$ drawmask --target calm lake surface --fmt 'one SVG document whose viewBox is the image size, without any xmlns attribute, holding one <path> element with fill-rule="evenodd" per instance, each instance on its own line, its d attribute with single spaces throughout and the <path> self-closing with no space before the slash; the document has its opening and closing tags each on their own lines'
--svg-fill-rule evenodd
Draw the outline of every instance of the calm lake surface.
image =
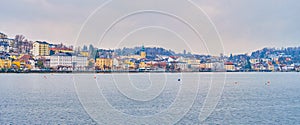
<svg viewBox="0 0 300 125">
<path fill-rule="evenodd" d="M 300 73 L 292 73 L 187 73 L 163 73 L 97 74 L 0 74 L 0 124 L 107 124 L 152 124 L 162 123 L 183 124 L 300 124 Z M 204 105 L 205 99 L 219 95 L 208 96 L 209 91 L 211 94 L 218 93 L 222 93 L 221 97 L 214 101 L 218 102 L 209 116 L 203 121 L 199 120 L 199 115 Z M 132 117 L 150 117 L 162 114 L 172 109 L 172 108 L 180 110 L 180 114 L 172 114 L 179 117 L 174 121 L 172 118 L 160 119 L 151 122 L 147 121 L 134 121 L 128 120 Z M 129 119 L 121 123 L 117 120 L 125 120 L 112 113 L 102 109 L 107 104 L 120 113 Z M 95 106 L 95 110 L 91 109 L 91 104 L 100 104 Z M 99 100 L 103 96 L 105 100 Z M 179 100 L 184 102 L 176 103 Z M 95 112 L 99 110 L 104 112 Z M 211 101 L 211 105 L 215 104 Z"/>
</svg>

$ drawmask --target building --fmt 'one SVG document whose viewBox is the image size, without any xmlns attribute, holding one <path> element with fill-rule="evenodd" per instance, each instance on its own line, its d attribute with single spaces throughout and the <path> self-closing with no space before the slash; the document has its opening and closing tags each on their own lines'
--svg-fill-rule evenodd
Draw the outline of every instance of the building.
<svg viewBox="0 0 300 125">
<path fill-rule="evenodd" d="M 82 56 L 89 57 L 89 52 L 87 51 L 81 51 L 80 53 Z"/>
<path fill-rule="evenodd" d="M 205 68 L 206 66 L 205 70 L 214 71 L 224 71 L 225 69 L 224 63 L 220 62 L 212 62 L 208 63 L 205 63 Z"/>
<path fill-rule="evenodd" d="M 199 71 L 200 67 L 200 60 L 196 59 L 189 59 L 187 60 L 188 66 L 190 69 L 190 70 L 195 71 Z"/>
<path fill-rule="evenodd" d="M 20 62 L 20 68 L 25 69 L 31 69 L 35 67 L 31 67 L 35 64 L 32 64 L 32 63 L 34 59 L 29 55 L 27 54 L 23 54 L 19 56 L 17 60 L 14 60 Z"/>
<path fill-rule="evenodd" d="M 15 41 L 14 43 L 14 39 L 4 38 L 0 38 L 0 42 L 8 43 L 8 49 L 9 53 L 11 51 L 13 51 L 14 47 L 13 48 Z"/>
<path fill-rule="evenodd" d="M 7 37 L 7 35 L 3 33 L 0 32 L 0 39 L 8 38 Z"/>
<path fill-rule="evenodd" d="M 50 53 L 49 46 L 50 45 L 46 42 L 37 41 L 33 43 L 33 47 L 32 54 L 35 56 L 48 56 Z"/>
<path fill-rule="evenodd" d="M 112 69 L 113 63 L 113 59 L 109 58 L 97 58 L 96 61 L 96 65 L 95 63 L 96 70 L 105 70 Z"/>
<path fill-rule="evenodd" d="M 50 58 L 50 67 L 54 69 L 61 70 L 65 70 L 72 69 L 73 64 L 72 63 L 72 54 L 68 53 L 56 53 L 58 54 L 51 55 Z"/>
<path fill-rule="evenodd" d="M 8 42 L 2 41 L 0 39 L 0 52 L 9 52 L 9 46 Z"/>
<path fill-rule="evenodd" d="M 87 68 L 88 64 L 88 57 L 80 55 L 76 55 L 78 56 L 72 56 L 73 71 L 74 70 L 85 70 Z"/>
<path fill-rule="evenodd" d="M 137 66 L 135 63 L 136 60 L 133 58 L 126 58 L 121 60 L 122 69 L 125 70 L 134 70 L 138 67 Z"/>
<path fill-rule="evenodd" d="M 11 60 L 7 59 L 0 59 L 0 69 L 7 68 L 11 68 L 12 63 Z"/>
<path fill-rule="evenodd" d="M 251 59 L 249 60 L 251 64 L 255 64 L 260 63 L 260 60 L 258 59 Z"/>
<path fill-rule="evenodd" d="M 50 67 L 54 69 L 61 70 L 85 70 L 87 68 L 88 64 L 88 58 L 80 55 L 76 55 L 69 53 L 57 53 L 55 54 L 50 56 Z"/>
<path fill-rule="evenodd" d="M 268 69 L 267 67 L 267 69 L 271 71 L 275 71 L 275 68 L 271 61 L 270 60 L 267 64 Z"/>
<path fill-rule="evenodd" d="M 146 54 L 144 46 L 143 45 L 140 53 L 140 58 L 146 58 Z"/>
<path fill-rule="evenodd" d="M 74 53 L 74 51 L 72 49 L 68 48 L 51 48 L 49 49 L 50 53 L 56 54 L 57 53 Z"/>
<path fill-rule="evenodd" d="M 201 63 L 199 67 L 200 67 L 200 71 L 202 71 L 206 70 L 206 64 L 205 63 Z"/>
<path fill-rule="evenodd" d="M 6 35 L 5 34 L 1 34 L 0 32 L 0 52 L 10 52 L 8 51 L 12 48 L 10 48 L 14 42 L 14 40 L 12 39 L 8 39 Z"/>
<path fill-rule="evenodd" d="M 147 70 L 145 69 L 149 68 L 147 64 L 144 62 L 140 62 L 139 65 L 139 70 Z"/>
<path fill-rule="evenodd" d="M 235 65 L 231 62 L 225 62 L 224 64 L 226 71 L 235 71 Z"/>
</svg>

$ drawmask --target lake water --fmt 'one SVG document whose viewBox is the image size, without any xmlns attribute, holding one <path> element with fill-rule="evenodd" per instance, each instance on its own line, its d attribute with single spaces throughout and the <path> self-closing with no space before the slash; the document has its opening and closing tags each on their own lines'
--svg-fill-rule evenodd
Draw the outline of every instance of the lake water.
<svg viewBox="0 0 300 125">
<path fill-rule="evenodd" d="M 161 124 L 270 124 L 300 124 L 300 73 L 292 73 L 184 73 L 132 73 L 128 74 L 124 73 L 116 74 L 0 74 L 0 124 Z M 201 113 L 203 119 L 199 118 Z"/>
</svg>

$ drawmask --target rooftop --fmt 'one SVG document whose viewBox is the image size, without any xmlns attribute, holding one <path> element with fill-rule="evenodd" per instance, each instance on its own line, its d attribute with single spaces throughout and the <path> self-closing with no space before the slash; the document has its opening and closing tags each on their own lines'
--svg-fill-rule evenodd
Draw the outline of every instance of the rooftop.
<svg viewBox="0 0 300 125">
<path fill-rule="evenodd" d="M 68 53 L 57 53 L 53 55 L 51 56 L 72 56 L 74 54 Z"/>
<path fill-rule="evenodd" d="M 41 41 L 34 41 L 40 44 L 50 44 L 44 41 L 43 42 Z"/>
</svg>

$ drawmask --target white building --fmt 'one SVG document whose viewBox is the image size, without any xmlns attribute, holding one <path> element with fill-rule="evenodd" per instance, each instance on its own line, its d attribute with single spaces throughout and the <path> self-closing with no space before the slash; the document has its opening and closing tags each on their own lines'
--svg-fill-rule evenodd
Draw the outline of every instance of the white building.
<svg viewBox="0 0 300 125">
<path fill-rule="evenodd" d="M 77 56 L 72 56 L 72 65 L 74 66 L 74 70 L 85 70 L 85 69 L 88 65 L 88 58 L 84 56 L 79 55 Z"/>
<path fill-rule="evenodd" d="M 6 42 L 0 40 L 0 52 L 9 52 L 9 44 Z"/>
<path fill-rule="evenodd" d="M 3 52 L 9 52 L 11 45 L 14 41 L 13 39 L 4 38 L 0 38 L 0 51 Z"/>
<path fill-rule="evenodd" d="M 72 67 L 72 55 L 67 53 L 56 53 L 58 54 L 51 55 L 50 58 L 50 67 L 53 68 L 57 68 L 61 67 L 70 68 Z"/>
<path fill-rule="evenodd" d="M 58 54 L 51 55 L 50 58 L 50 67 L 56 69 L 67 69 L 72 70 L 70 69 L 77 70 L 85 70 L 85 69 L 88 65 L 88 58 L 83 56 L 78 56 L 68 53 L 56 53 Z"/>
<path fill-rule="evenodd" d="M 212 62 L 210 63 L 205 63 L 207 69 L 209 69 L 213 71 L 225 71 L 225 68 L 224 63 L 220 62 Z"/>
</svg>

